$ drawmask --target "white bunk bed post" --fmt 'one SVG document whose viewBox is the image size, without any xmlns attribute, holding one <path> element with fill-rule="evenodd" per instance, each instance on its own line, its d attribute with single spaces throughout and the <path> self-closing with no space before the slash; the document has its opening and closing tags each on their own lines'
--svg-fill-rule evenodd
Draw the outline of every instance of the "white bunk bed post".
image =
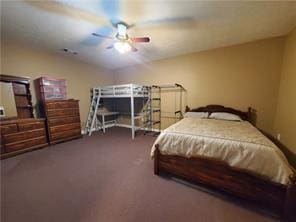
<svg viewBox="0 0 296 222">
<path fill-rule="evenodd" d="M 105 127 L 105 115 L 102 115 L 102 123 L 103 133 L 105 133 L 106 132 Z"/>
<path fill-rule="evenodd" d="M 95 106 L 93 112 L 93 117 L 91 123 L 90 132 L 89 130 L 89 135 L 90 137 L 93 131 L 94 131 L 97 126 L 97 110 L 99 105 L 100 99 L 100 90 L 99 88 L 99 92 L 97 95 L 96 89 L 94 89 L 94 93 L 95 93 L 94 97 L 95 101 Z"/>
<path fill-rule="evenodd" d="M 130 88 L 131 92 L 131 98 L 130 96 L 131 105 L 130 103 L 131 107 L 131 121 L 132 135 L 132 139 L 136 138 L 135 137 L 135 126 L 134 111 L 134 93 L 133 86 L 132 84 Z"/>
</svg>

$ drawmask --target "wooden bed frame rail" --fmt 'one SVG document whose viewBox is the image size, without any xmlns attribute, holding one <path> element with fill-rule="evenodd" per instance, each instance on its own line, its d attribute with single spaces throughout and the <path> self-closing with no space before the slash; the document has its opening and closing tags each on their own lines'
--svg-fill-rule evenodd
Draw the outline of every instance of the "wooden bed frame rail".
<svg viewBox="0 0 296 222">
<path fill-rule="evenodd" d="M 162 172 L 168 173 L 187 180 L 188 181 L 216 189 L 221 190 L 247 200 L 252 201 L 264 207 L 269 209 L 287 222 L 296 222 L 296 175 L 290 176 L 290 182 L 287 186 L 270 181 L 262 177 L 240 169 L 232 167 L 221 161 L 209 158 L 201 157 L 195 157 L 189 158 L 172 155 L 162 155 L 159 151 L 157 144 L 154 156 L 154 174 L 158 174 Z"/>
</svg>

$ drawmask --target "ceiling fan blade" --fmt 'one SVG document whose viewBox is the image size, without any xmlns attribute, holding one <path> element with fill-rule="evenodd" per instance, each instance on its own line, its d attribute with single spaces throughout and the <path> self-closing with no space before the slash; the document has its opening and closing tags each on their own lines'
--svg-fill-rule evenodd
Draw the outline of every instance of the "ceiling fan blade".
<svg viewBox="0 0 296 222">
<path fill-rule="evenodd" d="M 183 17 L 167 17 L 156 19 L 148 20 L 136 23 L 137 24 L 132 24 L 135 25 L 138 27 L 151 26 L 161 26 L 163 25 L 168 26 L 176 25 L 177 28 L 179 28 L 183 26 L 187 27 L 189 26 L 196 25 L 197 20 L 193 17 L 187 16 Z"/>
<path fill-rule="evenodd" d="M 114 39 L 112 37 L 99 34 L 95 33 L 92 33 L 93 36 L 104 38 L 110 39 Z"/>
<path fill-rule="evenodd" d="M 150 42 L 150 38 L 148 37 L 137 37 L 135 38 L 131 38 L 131 41 L 134 42 Z"/>
<path fill-rule="evenodd" d="M 114 47 L 113 44 L 111 45 L 106 47 L 106 49 L 112 49 Z"/>
</svg>

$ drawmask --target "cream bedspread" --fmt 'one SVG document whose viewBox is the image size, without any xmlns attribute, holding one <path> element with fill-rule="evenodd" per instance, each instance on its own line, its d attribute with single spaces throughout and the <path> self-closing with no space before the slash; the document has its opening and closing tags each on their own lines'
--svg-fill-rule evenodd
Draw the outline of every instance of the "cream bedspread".
<svg viewBox="0 0 296 222">
<path fill-rule="evenodd" d="M 151 151 L 152 158 L 155 151 L 155 145 L 159 144 L 159 150 L 162 154 L 169 155 L 177 155 L 186 157 L 203 156 L 225 161 L 231 166 L 247 170 L 267 178 L 275 182 L 283 184 L 287 184 L 289 180 L 289 176 L 293 171 L 282 151 L 277 147 L 258 130 L 247 121 L 239 122 L 219 120 L 210 119 L 186 118 L 169 127 L 162 132 L 156 140 Z"/>
</svg>

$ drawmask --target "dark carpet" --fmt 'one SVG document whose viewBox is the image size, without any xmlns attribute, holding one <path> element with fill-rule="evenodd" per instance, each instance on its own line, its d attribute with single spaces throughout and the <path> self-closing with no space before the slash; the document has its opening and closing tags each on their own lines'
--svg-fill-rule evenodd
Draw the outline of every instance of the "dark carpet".
<svg viewBox="0 0 296 222">
<path fill-rule="evenodd" d="M 159 222 L 183 221 L 232 222 L 258 222 L 277 221 L 276 219 L 261 213 L 232 198 L 226 198 L 220 195 L 213 195 L 164 176 L 154 176 L 153 171 L 153 163 L 149 155 L 155 137 L 140 135 L 133 141 L 131 139 L 130 130 L 122 128 L 112 128 L 107 130 L 105 135 L 97 134 L 93 136 L 56 145 L 7 159 L 1 161 L 2 168 L 1 207 L 2 212 L 1 216 L 2 222 L 103 222 L 107 221 L 116 222 L 152 221 Z"/>
</svg>

